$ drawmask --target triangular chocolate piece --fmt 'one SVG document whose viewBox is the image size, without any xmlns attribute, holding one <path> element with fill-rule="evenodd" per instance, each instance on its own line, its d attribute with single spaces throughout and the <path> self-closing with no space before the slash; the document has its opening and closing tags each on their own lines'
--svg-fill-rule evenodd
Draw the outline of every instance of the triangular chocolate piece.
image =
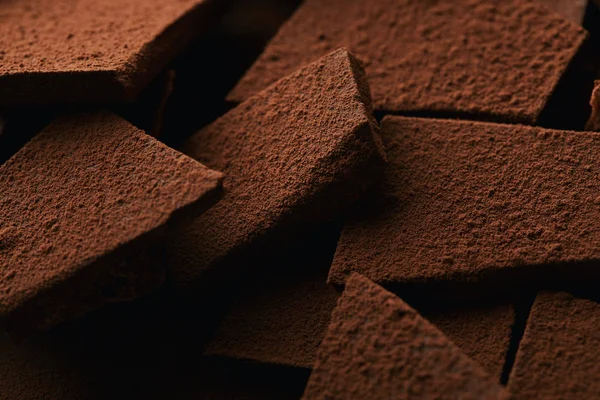
<svg viewBox="0 0 600 400">
<path fill-rule="evenodd" d="M 431 399 L 509 399 L 509 395 L 496 381 L 467 356 L 440 331 L 399 298 L 360 275 L 354 273 L 346 285 L 345 290 L 332 314 L 331 321 L 320 348 L 316 363 L 302 399 Z"/>
<path fill-rule="evenodd" d="M 230 279 L 250 255 L 266 251 L 275 243 L 282 245 L 315 223 L 334 218 L 377 178 L 384 158 L 376 123 L 372 116 L 369 88 L 362 69 L 356 59 L 343 48 L 301 69 L 248 100 L 193 136 L 184 146 L 184 152 L 211 168 L 226 173 L 224 198 L 216 206 L 173 237 L 169 247 L 169 261 L 175 284 L 181 289 L 194 287 L 203 278 Z"/>
</svg>

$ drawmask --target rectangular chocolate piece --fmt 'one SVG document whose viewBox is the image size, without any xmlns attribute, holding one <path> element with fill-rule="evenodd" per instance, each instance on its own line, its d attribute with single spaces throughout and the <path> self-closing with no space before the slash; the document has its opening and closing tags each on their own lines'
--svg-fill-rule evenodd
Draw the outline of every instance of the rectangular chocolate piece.
<svg viewBox="0 0 600 400">
<path fill-rule="evenodd" d="M 597 398 L 600 391 L 600 365 L 598 361 L 600 349 L 600 336 L 597 323 L 600 316 L 600 305 L 595 301 L 583 298 L 579 298 L 567 293 L 559 293 L 541 292 L 537 297 L 532 307 L 527 323 L 524 335 L 520 343 L 515 362 L 508 381 L 508 388 L 519 399 L 575 400 Z"/>
<path fill-rule="evenodd" d="M 586 32 L 534 0 L 508 0 L 493 2 L 485 0 L 424 1 L 420 0 L 376 0 L 366 1 L 344 0 L 306 0 L 272 40 L 264 52 L 229 95 L 230 101 L 242 101 L 282 77 L 338 47 L 345 46 L 365 62 L 376 110 L 386 112 L 448 113 L 481 118 L 532 124 L 536 121 L 564 72 L 586 38 Z"/>
<path fill-rule="evenodd" d="M 509 399 L 509 395 L 495 380 L 463 353 L 441 332 L 400 299 L 369 280 L 354 273 L 349 280 L 344 292 L 332 314 L 331 321 L 319 350 L 317 360 L 304 394 L 303 399 L 434 399 Z"/>
<path fill-rule="evenodd" d="M 251 254 L 259 254 L 289 243 L 298 234 L 319 222 L 333 219 L 355 200 L 379 175 L 384 157 L 376 123 L 372 116 L 369 87 L 358 61 L 344 49 L 340 49 L 305 67 L 248 100 L 194 135 L 183 147 L 185 153 L 213 169 L 223 171 L 227 176 L 224 182 L 225 194 L 223 200 L 189 226 L 173 235 L 169 248 L 169 264 L 173 280 L 179 290 L 193 295 L 204 293 L 200 287 L 220 279 L 233 279 Z"/>
<path fill-rule="evenodd" d="M 329 276 L 329 282 L 341 285 L 352 272 L 360 272 L 379 284 L 404 286 L 442 295 L 463 296 L 510 288 L 523 282 L 583 281 L 598 276 L 597 262 L 600 258 L 600 196 L 600 163 L 597 156 L 600 151 L 600 135 L 596 133 L 559 131 L 531 127 L 465 121 L 391 117 L 384 117 L 381 130 L 389 161 L 380 191 L 373 195 L 372 202 L 357 211 L 344 228 Z"/>
<path fill-rule="evenodd" d="M 220 1 L 206 0 L 180 0 L 176 1 L 142 0 L 21 0 L 2 2 L 2 23 L 0 29 L 0 105 L 28 104 L 81 103 L 92 103 L 99 104 L 130 101 L 188 44 L 206 28 L 214 18 L 215 4 Z"/>
<path fill-rule="evenodd" d="M 164 273 L 162 239 L 166 225 L 174 215 L 191 208 L 199 212 L 212 205 L 218 197 L 223 175 L 164 145 L 112 114 L 96 113 L 60 117 L 40 133 L 0 168 L 0 207 L 3 217 L 0 223 L 0 318 L 6 319 L 11 331 L 50 327 L 64 320 L 80 316 L 107 303 L 134 298 L 163 283 Z"/>
</svg>

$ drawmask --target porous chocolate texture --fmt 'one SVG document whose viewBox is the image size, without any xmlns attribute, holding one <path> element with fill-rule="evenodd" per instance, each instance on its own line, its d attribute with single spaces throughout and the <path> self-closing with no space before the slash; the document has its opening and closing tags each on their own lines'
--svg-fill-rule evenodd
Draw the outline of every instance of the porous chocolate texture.
<svg viewBox="0 0 600 400">
<path fill-rule="evenodd" d="M 215 8 L 212 0 L 149 1 L 145 0 L 120 1 L 116 0 L 9 0 L 2 3 L 2 23 L 0 27 L 0 104 L 111 103 L 132 100 L 170 60 L 198 35 L 212 18 Z"/>
<path fill-rule="evenodd" d="M 266 284 L 254 284 L 240 295 L 232 308 L 223 319 L 213 338 L 207 345 L 205 354 L 264 363 L 306 368 L 312 368 L 316 359 L 317 351 L 329 323 L 331 313 L 339 296 L 338 292 L 325 283 L 325 274 L 314 273 L 299 275 L 295 274 L 288 279 L 282 279 Z M 467 355 L 481 366 L 499 382 L 503 369 L 515 318 L 514 307 L 510 302 L 491 304 L 446 307 L 442 309 L 428 309 L 422 314 L 446 335 Z"/>
<path fill-rule="evenodd" d="M 520 343 L 515 362 L 508 381 L 508 388 L 518 399 L 588 399 L 597 398 L 600 392 L 598 355 L 600 347 L 600 335 L 598 331 L 597 322 L 600 315 L 600 305 L 595 301 L 576 297 L 567 293 L 556 293 L 544 292 L 537 295 L 528 319 L 524 335 Z"/>
<path fill-rule="evenodd" d="M 496 120 L 534 123 L 570 62 L 586 38 L 586 32 L 536 1 L 512 0 L 491 3 L 484 0 L 463 0 L 448 2 L 434 2 L 415 0 L 379 0 L 366 2 L 350 0 L 306 0 L 272 40 L 260 57 L 229 95 L 230 101 L 242 101 L 297 68 L 340 46 L 345 46 L 365 62 L 376 110 L 388 112 L 449 113 Z"/>
<path fill-rule="evenodd" d="M 222 174 L 208 169 L 194 160 L 165 146 L 112 114 L 98 113 L 60 117 L 39 134 L 0 168 L 0 209 L 3 217 L 0 221 L 0 316 L 7 321 L 9 331 L 19 334 L 24 330 L 50 327 L 64 320 L 77 317 L 106 303 L 132 299 L 158 286 L 164 279 L 164 254 L 163 237 L 167 222 L 177 213 L 189 210 L 195 215 L 214 203 L 220 193 Z"/>
<path fill-rule="evenodd" d="M 180 291 L 193 294 L 199 293 L 197 285 L 221 279 L 232 279 L 251 254 L 258 254 L 275 246 L 283 246 L 304 230 L 318 222 L 334 218 L 378 178 L 384 158 L 375 120 L 371 116 L 371 103 L 368 84 L 356 58 L 341 48 L 278 82 L 266 90 L 251 98 L 194 135 L 183 147 L 185 153 L 210 167 L 226 173 L 224 197 L 215 207 L 173 236 L 169 243 L 169 263 L 173 281 Z"/>
<path fill-rule="evenodd" d="M 600 164 L 597 155 L 600 150 L 600 135 L 589 132 L 580 133 L 522 126 L 450 120 L 388 117 L 383 119 L 381 130 L 389 161 L 380 191 L 373 196 L 372 202 L 356 212 L 344 227 L 329 276 L 330 283 L 342 284 L 353 270 L 381 284 L 433 290 L 438 294 L 464 296 L 505 289 L 534 280 L 539 284 L 574 281 L 581 282 L 598 276 L 597 262 L 600 258 L 599 183 Z"/>
<path fill-rule="evenodd" d="M 362 276 L 353 273 L 331 317 L 331 321 L 319 350 L 317 360 L 302 399 L 355 399 L 359 398 L 378 399 L 509 399 L 509 395 L 495 380 L 463 353 L 441 332 L 400 299 Z"/>
<path fill-rule="evenodd" d="M 537 0 L 541 3 L 545 4 L 549 8 L 555 11 L 563 16 L 563 17 L 577 25 L 582 25 L 583 23 L 586 10 L 588 2 L 588 0 Z"/>
</svg>

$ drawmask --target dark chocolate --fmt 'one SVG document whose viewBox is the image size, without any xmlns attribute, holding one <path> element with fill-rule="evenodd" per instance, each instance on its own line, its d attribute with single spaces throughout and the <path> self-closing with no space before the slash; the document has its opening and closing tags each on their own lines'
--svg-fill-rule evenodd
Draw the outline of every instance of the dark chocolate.
<svg viewBox="0 0 600 400">
<path fill-rule="evenodd" d="M 373 202 L 358 210 L 344 228 L 329 276 L 330 283 L 342 284 L 352 271 L 359 272 L 380 284 L 408 286 L 443 294 L 441 287 L 452 292 L 445 294 L 465 296 L 509 289 L 520 283 L 584 282 L 599 275 L 596 263 L 600 258 L 599 180 L 600 166 L 597 155 L 600 150 L 600 134 L 585 132 L 580 133 L 522 126 L 463 121 L 394 117 L 385 117 L 380 128 L 389 161 L 381 191 L 373 195 Z"/>
<path fill-rule="evenodd" d="M 510 0 L 491 2 L 484 0 L 432 1 L 410 0 L 376 0 L 367 2 L 350 0 L 306 0 L 272 40 L 260 57 L 229 95 L 230 101 L 242 101 L 287 74 L 340 46 L 345 46 L 365 62 L 376 110 L 386 112 L 449 113 L 510 122 L 534 123 L 566 69 L 586 38 L 586 32 L 534 0 Z"/>
<path fill-rule="evenodd" d="M 207 282 L 234 278 L 250 254 L 266 252 L 275 247 L 282 246 L 311 225 L 332 219 L 338 215 L 378 178 L 384 158 L 375 120 L 371 116 L 370 92 L 363 71 L 354 57 L 342 48 L 309 65 L 248 100 L 194 135 L 183 147 L 185 153 L 210 167 L 226 174 L 224 199 L 189 226 L 173 235 L 170 241 L 168 258 L 173 281 L 180 291 L 189 294 L 201 294 Z"/>
<path fill-rule="evenodd" d="M 304 394 L 303 399 L 441 399 L 509 399 L 509 395 L 495 380 L 467 356 L 440 331 L 399 298 L 360 275 L 353 273 L 331 317 L 331 321 L 319 350 L 315 365 Z"/>
<path fill-rule="evenodd" d="M 7 320 L 9 331 L 50 327 L 64 320 L 80 316 L 107 303 L 132 299 L 158 286 L 164 278 L 162 237 L 167 223 L 174 214 L 192 208 L 202 211 L 217 199 L 223 174 L 208 169 L 192 159 L 169 148 L 112 114 L 99 113 L 59 117 L 0 168 L 0 207 L 3 217 L 0 223 L 0 317 Z"/>
<path fill-rule="evenodd" d="M 538 295 L 532 307 L 527 323 L 524 335 L 520 343 L 515 362 L 508 381 L 508 388 L 517 398 L 525 400 L 532 399 L 562 400 L 589 399 L 597 398 L 600 391 L 600 367 L 597 354 L 600 350 L 600 335 L 597 322 L 600 315 L 600 305 L 594 301 L 576 297 L 565 292 L 557 293 L 543 292 Z"/>
<path fill-rule="evenodd" d="M 214 18 L 212 0 L 151 1 L 145 0 L 14 0 L 2 2 L 2 23 L 0 27 L 0 105 L 74 103 L 94 103 L 98 104 L 131 101 L 165 66 L 176 55 L 206 28 Z"/>
</svg>

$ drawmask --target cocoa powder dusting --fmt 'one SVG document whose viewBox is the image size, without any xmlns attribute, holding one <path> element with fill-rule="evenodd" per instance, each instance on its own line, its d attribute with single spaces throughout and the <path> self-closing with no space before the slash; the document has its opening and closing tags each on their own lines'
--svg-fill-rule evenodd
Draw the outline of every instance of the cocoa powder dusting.
<svg viewBox="0 0 600 400">
<path fill-rule="evenodd" d="M 315 365 L 304 394 L 303 399 L 417 399 L 451 398 L 456 399 L 509 399 L 509 395 L 495 380 L 464 354 L 441 332 L 400 299 L 362 276 L 353 273 L 331 317 L 331 321 L 319 350 Z"/>
<path fill-rule="evenodd" d="M 585 129 L 588 131 L 592 131 L 596 132 L 600 131 L 600 80 L 596 80 L 594 83 L 594 88 L 591 97 L 590 102 L 591 110 L 591 114 L 586 124 Z"/>
<path fill-rule="evenodd" d="M 159 285 L 164 277 L 161 246 L 164 227 L 174 214 L 190 207 L 204 209 L 214 202 L 219 193 L 222 175 L 167 147 L 112 114 L 99 113 L 59 117 L 0 168 L 0 207 L 3 217 L 0 223 L 0 317 L 8 318 L 9 330 L 18 332 L 23 329 L 48 328 L 66 319 L 77 317 L 106 303 L 134 298 Z"/>
<path fill-rule="evenodd" d="M 595 262 L 600 258 L 599 183 L 600 164 L 597 155 L 600 148 L 600 134 L 580 133 L 521 126 L 462 121 L 393 117 L 385 117 L 380 128 L 389 160 L 381 190 L 373 196 L 373 202 L 357 211 L 343 231 L 329 276 L 331 282 L 341 285 L 353 270 L 381 284 L 423 285 L 423 289 L 438 284 L 452 286 L 463 285 L 460 295 L 467 295 L 468 290 L 510 289 L 517 283 L 535 279 L 537 283 L 566 280 L 582 282 L 596 274 Z"/>
<path fill-rule="evenodd" d="M 586 38 L 586 32 L 536 1 L 530 0 L 509 0 L 498 2 L 479 0 L 437 1 L 407 0 L 376 0 L 367 2 L 350 0 L 306 0 L 271 41 L 263 53 L 229 95 L 231 101 L 242 101 L 282 77 L 336 48 L 345 46 L 365 62 L 376 110 L 387 112 L 434 112 L 466 114 L 496 120 L 534 123 L 570 62 Z"/>
<path fill-rule="evenodd" d="M 208 22 L 210 17 L 210 0 L 189 0 L 167 1 L 130 0 L 126 1 L 104 0 L 20 0 L 2 2 L 2 21 L 0 31 L 0 104 L 100 103 L 132 100 L 169 61 L 202 31 L 197 27 Z"/>
<path fill-rule="evenodd" d="M 598 318 L 600 314 L 600 305 L 595 301 L 576 297 L 567 293 L 557 293 L 543 292 L 538 295 L 531 310 L 524 335 L 520 343 L 515 362 L 508 383 L 508 388 L 517 398 L 525 400 L 534 399 L 557 399 L 568 400 L 597 398 L 600 391 L 598 353 L 600 346 L 600 335 L 598 329 Z"/>
<path fill-rule="evenodd" d="M 170 241 L 168 258 L 171 276 L 179 290 L 192 294 L 202 292 L 194 288 L 213 279 L 231 279 L 250 254 L 264 252 L 276 244 L 281 245 L 312 224 L 332 219 L 357 198 L 376 178 L 384 157 L 381 149 L 376 123 L 372 117 L 369 88 L 357 60 L 343 49 L 332 53 L 292 74 L 245 102 L 194 135 L 183 147 L 184 152 L 204 164 L 226 174 L 224 199 L 188 227 L 175 234 Z"/>
</svg>

